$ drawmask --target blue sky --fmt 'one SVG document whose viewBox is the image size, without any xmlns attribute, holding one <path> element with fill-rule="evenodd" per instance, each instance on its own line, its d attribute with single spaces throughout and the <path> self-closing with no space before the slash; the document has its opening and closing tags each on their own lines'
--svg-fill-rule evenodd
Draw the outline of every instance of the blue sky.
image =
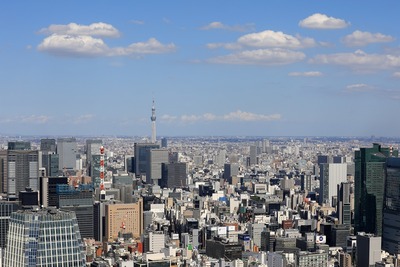
<svg viewBox="0 0 400 267">
<path fill-rule="evenodd" d="M 314 1 L 310 0 L 272 1 L 71 1 L 3 1 L 0 5 L 0 23 L 2 27 L 0 41 L 0 134 L 83 135 L 150 135 L 150 122 L 152 99 L 156 104 L 158 136 L 206 135 L 298 136 L 399 136 L 400 126 L 396 121 L 400 108 L 400 32 L 399 1 Z"/>
</svg>

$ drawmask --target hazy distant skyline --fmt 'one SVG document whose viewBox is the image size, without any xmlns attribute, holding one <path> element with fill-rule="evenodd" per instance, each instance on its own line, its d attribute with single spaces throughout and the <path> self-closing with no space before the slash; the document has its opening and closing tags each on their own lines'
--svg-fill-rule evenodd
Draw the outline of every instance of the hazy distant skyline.
<svg viewBox="0 0 400 267">
<path fill-rule="evenodd" d="M 0 133 L 28 135 L 114 135 L 151 136 L 151 102 L 155 99 L 158 136 L 211 135 L 281 136 L 400 136 L 400 126 L 394 119 L 400 111 L 400 73 L 399 18 L 400 2 L 394 0 L 382 2 L 372 1 L 242 1 L 60 1 L 18 1 L 3 1 L 0 5 L 0 22 L 3 27 L 0 42 Z"/>
</svg>

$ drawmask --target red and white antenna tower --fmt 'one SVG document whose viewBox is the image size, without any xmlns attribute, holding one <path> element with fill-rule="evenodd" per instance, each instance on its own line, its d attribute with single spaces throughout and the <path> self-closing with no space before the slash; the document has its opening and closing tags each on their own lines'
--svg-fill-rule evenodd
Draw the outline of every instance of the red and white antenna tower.
<svg viewBox="0 0 400 267">
<path fill-rule="evenodd" d="M 100 148 L 100 200 L 105 200 L 105 194 L 104 179 L 105 175 L 104 160 L 104 148 L 102 145 Z"/>
</svg>

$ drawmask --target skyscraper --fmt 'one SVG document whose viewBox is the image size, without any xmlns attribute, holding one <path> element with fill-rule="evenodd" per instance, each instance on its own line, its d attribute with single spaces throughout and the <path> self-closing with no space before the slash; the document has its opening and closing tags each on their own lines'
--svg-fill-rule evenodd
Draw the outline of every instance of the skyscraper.
<svg viewBox="0 0 400 267">
<path fill-rule="evenodd" d="M 186 186 L 187 182 L 187 164 L 185 163 L 162 163 L 162 178 L 160 182 L 160 186 L 163 188 L 174 188 L 179 187 Z"/>
<path fill-rule="evenodd" d="M 152 143 L 135 143 L 134 146 L 134 157 L 135 165 L 134 170 L 136 177 L 139 177 L 147 172 L 147 154 L 150 149 L 158 149 L 160 146 L 158 144 Z"/>
<path fill-rule="evenodd" d="M 343 224 L 350 225 L 351 223 L 351 216 L 352 188 L 352 183 L 348 182 L 342 182 L 338 187 L 338 196 L 337 211 L 339 222 L 339 224 Z"/>
<path fill-rule="evenodd" d="M 157 184 L 158 186 L 159 181 L 162 177 L 162 163 L 168 163 L 169 161 L 168 150 L 166 149 L 151 149 L 147 151 L 147 159 L 146 182 L 149 184 Z"/>
<path fill-rule="evenodd" d="M 87 174 L 90 176 L 92 176 L 91 169 L 92 171 L 91 164 L 93 160 L 92 156 L 95 155 L 100 155 L 100 148 L 102 145 L 102 140 L 98 139 L 94 140 L 95 139 L 90 139 L 86 140 L 86 162 Z"/>
<path fill-rule="evenodd" d="M 64 210 L 73 211 L 76 216 L 80 232 L 82 238 L 94 238 L 93 223 L 93 191 L 85 185 L 80 185 L 79 188 L 75 188 L 66 184 L 56 184 L 55 188 L 56 190 L 49 193 L 49 198 L 55 201 L 55 206 L 60 209 Z M 50 178 L 50 180 L 54 180 L 54 178 Z"/>
<path fill-rule="evenodd" d="M 156 142 L 156 123 L 155 106 L 154 101 L 153 99 L 152 112 L 151 120 L 152 124 L 152 131 L 151 142 L 154 143 Z"/>
<path fill-rule="evenodd" d="M 23 267 L 30 267 L 39 266 L 48 267 L 61 266 L 82 267 L 86 266 L 82 242 L 76 218 L 73 212 L 62 211 L 55 209 L 34 209 L 27 210 L 20 210 L 11 214 L 7 239 L 7 247 L 5 251 L 4 262 L 4 266 Z"/>
<path fill-rule="evenodd" d="M 8 175 L 7 186 L 7 193 L 9 199 L 18 199 L 18 192 L 25 190 L 26 187 L 30 187 L 34 191 L 38 190 L 38 151 L 32 150 L 7 150 L 7 171 Z"/>
<path fill-rule="evenodd" d="M 343 163 L 323 163 L 319 165 L 320 167 L 320 204 L 324 203 L 328 203 L 333 205 L 332 201 L 332 197 L 337 195 L 337 186 L 341 183 L 347 181 L 347 164 Z"/>
<path fill-rule="evenodd" d="M 56 140 L 54 139 L 41 139 L 40 150 L 42 154 L 42 159 L 41 163 L 42 165 L 46 170 L 46 176 L 56 176 L 58 175 L 59 167 L 59 157 L 57 153 L 56 155 Z"/>
<path fill-rule="evenodd" d="M 385 184 L 385 166 L 386 160 L 390 155 L 397 156 L 399 151 L 392 151 L 388 148 L 383 148 L 378 144 L 374 143 L 372 148 L 360 148 L 360 150 L 355 152 L 355 232 L 363 232 L 372 233 L 378 236 L 382 236 L 383 203 Z"/>
<path fill-rule="evenodd" d="M 2 249 L 6 247 L 7 241 L 7 234 L 9 226 L 9 219 L 12 213 L 18 210 L 19 206 L 17 201 L 1 201 L 0 199 L 0 249 Z"/>
<path fill-rule="evenodd" d="M 76 169 L 76 158 L 78 150 L 77 149 L 77 143 L 75 138 L 59 138 L 61 139 L 57 139 L 57 152 L 59 155 L 59 168 L 62 170 L 71 170 Z"/>
<path fill-rule="evenodd" d="M 383 223 L 382 243 L 383 249 L 391 254 L 395 255 L 400 254 L 400 232 L 399 228 L 400 214 L 400 158 L 387 158 L 386 175 L 386 179 L 385 198 L 384 202 Z"/>
<path fill-rule="evenodd" d="M 7 150 L 0 150 L 0 193 L 7 193 L 7 164 Z"/>
</svg>

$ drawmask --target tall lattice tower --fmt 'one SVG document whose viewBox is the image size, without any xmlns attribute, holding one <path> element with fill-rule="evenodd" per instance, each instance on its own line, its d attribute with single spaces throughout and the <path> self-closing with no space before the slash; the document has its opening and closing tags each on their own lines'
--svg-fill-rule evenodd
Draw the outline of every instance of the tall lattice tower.
<svg viewBox="0 0 400 267">
<path fill-rule="evenodd" d="M 154 101 L 153 99 L 152 112 L 151 120 L 152 124 L 152 131 L 151 142 L 154 143 L 156 142 L 156 123 L 155 106 Z"/>
</svg>

